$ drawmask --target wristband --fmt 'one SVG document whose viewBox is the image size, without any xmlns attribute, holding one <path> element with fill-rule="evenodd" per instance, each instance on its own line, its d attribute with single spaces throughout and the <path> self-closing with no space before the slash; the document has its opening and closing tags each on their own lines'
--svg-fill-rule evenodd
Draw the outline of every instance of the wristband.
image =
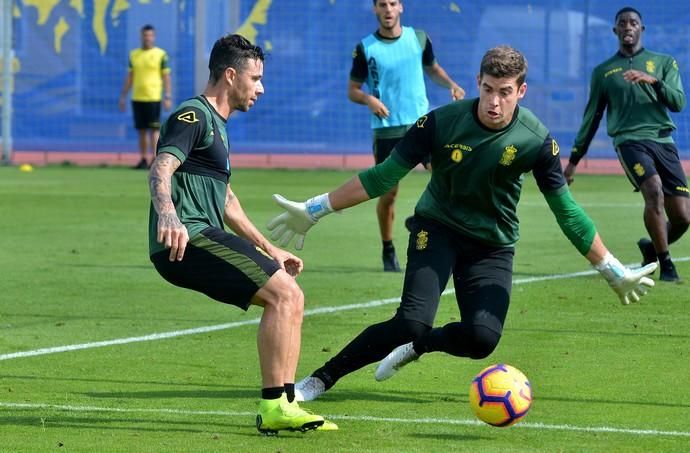
<svg viewBox="0 0 690 453">
<path fill-rule="evenodd" d="M 308 215 L 313 219 L 311 220 L 317 221 L 324 216 L 333 212 L 333 209 L 330 202 L 328 192 L 309 199 L 305 202 L 306 211 Z"/>
<path fill-rule="evenodd" d="M 625 275 L 625 271 L 623 266 L 611 253 L 607 251 L 607 252 L 602 260 L 594 266 L 596 270 L 608 277 L 619 278 L 623 278 Z"/>
</svg>

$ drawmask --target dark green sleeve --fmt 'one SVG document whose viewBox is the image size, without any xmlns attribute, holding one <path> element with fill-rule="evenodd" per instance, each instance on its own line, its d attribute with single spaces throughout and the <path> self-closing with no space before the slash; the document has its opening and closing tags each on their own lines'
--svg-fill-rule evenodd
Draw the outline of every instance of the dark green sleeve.
<svg viewBox="0 0 690 453">
<path fill-rule="evenodd" d="M 543 194 L 560 227 L 563 232 L 570 241 L 582 255 L 586 255 L 590 250 L 596 233 L 596 229 L 592 220 L 576 202 L 573 198 L 567 186 L 563 186 L 561 189 Z"/>
<path fill-rule="evenodd" d="M 414 29 L 419 43 L 423 51 L 422 56 L 422 63 L 424 67 L 433 66 L 437 61 L 433 51 L 431 40 L 426 31 Z"/>
<path fill-rule="evenodd" d="M 587 152 L 590 144 L 598 128 L 604 112 L 606 108 L 607 102 L 599 84 L 600 77 L 596 70 L 592 72 L 589 98 L 586 106 L 582 124 L 577 135 L 569 160 L 573 165 L 577 165 Z"/>
<path fill-rule="evenodd" d="M 677 62 L 673 58 L 669 57 L 665 62 L 662 78 L 652 85 L 656 92 L 660 101 L 672 112 L 679 112 L 686 106 L 686 99 L 683 88 Z"/>
<path fill-rule="evenodd" d="M 394 151 L 390 156 L 381 163 L 359 173 L 359 178 L 366 192 L 371 199 L 381 196 L 389 191 L 406 175 L 411 171 L 412 167 L 400 158 Z"/>
<path fill-rule="evenodd" d="M 353 51 L 352 56 L 352 67 L 350 73 L 350 80 L 360 83 L 362 83 L 366 81 L 368 77 L 368 67 L 364 50 L 362 43 L 360 42 Z"/>
</svg>

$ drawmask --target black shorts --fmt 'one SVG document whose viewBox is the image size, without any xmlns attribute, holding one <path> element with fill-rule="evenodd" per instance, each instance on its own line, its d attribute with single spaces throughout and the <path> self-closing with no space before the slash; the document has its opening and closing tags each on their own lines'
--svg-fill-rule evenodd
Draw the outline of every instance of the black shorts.
<svg viewBox="0 0 690 453">
<path fill-rule="evenodd" d="M 391 153 L 396 144 L 403 138 L 401 137 L 397 138 L 374 138 L 373 145 L 373 154 L 375 159 L 375 163 L 378 164 L 384 161 Z M 426 157 L 422 163 L 426 168 L 430 162 L 430 157 Z"/>
<path fill-rule="evenodd" d="M 675 143 L 660 143 L 650 140 L 642 140 L 640 141 L 627 141 L 622 143 L 616 148 L 617 154 L 629 180 L 638 191 L 644 181 L 650 177 L 658 174 L 661 180 L 664 194 L 669 196 L 689 197 L 687 181 Z"/>
<path fill-rule="evenodd" d="M 134 125 L 136 130 L 147 129 L 160 129 L 160 123 L 161 105 L 160 101 L 154 102 L 150 102 L 132 101 L 132 107 L 134 119 Z"/>
<path fill-rule="evenodd" d="M 174 285 L 200 292 L 218 301 L 237 306 L 245 310 L 249 307 L 252 298 L 260 288 L 264 286 L 271 276 L 280 269 L 279 264 L 271 257 L 248 241 L 218 228 L 208 227 L 189 241 L 182 261 L 169 262 L 169 250 L 158 252 L 150 257 L 156 269 L 163 278 Z"/>
<path fill-rule="evenodd" d="M 452 274 L 456 298 L 462 322 L 483 326 L 501 335 L 509 305 L 512 283 L 514 247 L 495 247 L 484 244 L 472 238 L 463 235 L 435 221 L 415 215 L 413 219 L 408 247 L 406 271 L 401 304 L 396 316 L 420 322 L 431 327 L 437 311 L 441 294 L 444 290 L 449 279 Z"/>
</svg>

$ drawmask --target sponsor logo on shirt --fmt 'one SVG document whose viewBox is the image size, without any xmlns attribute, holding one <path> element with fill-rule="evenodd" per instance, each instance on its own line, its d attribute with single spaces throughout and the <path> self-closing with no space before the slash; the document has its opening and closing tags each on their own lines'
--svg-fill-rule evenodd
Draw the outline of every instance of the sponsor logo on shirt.
<svg viewBox="0 0 690 453">
<path fill-rule="evenodd" d="M 556 139 L 552 139 L 552 154 L 553 156 L 557 156 L 558 155 L 560 151 L 559 146 L 555 140 Z"/>
<path fill-rule="evenodd" d="M 417 129 L 418 128 L 424 128 L 424 125 L 428 118 L 425 114 L 424 116 L 421 116 L 416 122 Z"/>
<path fill-rule="evenodd" d="M 686 187 L 681 186 L 677 186 L 675 189 L 678 191 L 688 193 L 690 193 L 689 189 Z"/>
<path fill-rule="evenodd" d="M 472 151 L 472 147 L 468 145 L 462 144 L 458 144 L 452 143 L 454 144 L 447 144 L 442 148 L 452 150 L 450 157 L 453 162 L 458 163 L 462 160 L 464 156 L 463 151 L 468 152 Z"/>
<path fill-rule="evenodd" d="M 620 72 L 624 69 L 622 67 L 618 67 L 605 72 L 604 77 L 605 78 L 606 78 L 618 72 Z"/>
<path fill-rule="evenodd" d="M 500 165 L 507 166 L 511 165 L 516 156 L 517 150 L 516 146 L 510 145 L 505 147 L 501 158 L 499 162 Z"/>
</svg>

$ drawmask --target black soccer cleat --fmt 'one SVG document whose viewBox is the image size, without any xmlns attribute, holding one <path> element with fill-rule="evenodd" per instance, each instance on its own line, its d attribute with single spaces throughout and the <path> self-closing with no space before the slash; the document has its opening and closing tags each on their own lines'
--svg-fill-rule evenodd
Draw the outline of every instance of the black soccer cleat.
<svg viewBox="0 0 690 453">
<path fill-rule="evenodd" d="M 678 282 L 680 279 L 675 267 L 671 259 L 667 259 L 660 263 L 660 280 L 670 282 Z"/>
<path fill-rule="evenodd" d="M 382 254 L 383 267 L 385 272 L 401 272 L 401 269 L 394 248 L 388 250 L 384 250 Z"/>
<path fill-rule="evenodd" d="M 657 261 L 657 257 L 655 249 L 652 241 L 646 238 L 641 238 L 637 243 L 639 249 L 643 257 L 642 266 L 644 266 L 651 263 L 655 263 Z"/>
</svg>

